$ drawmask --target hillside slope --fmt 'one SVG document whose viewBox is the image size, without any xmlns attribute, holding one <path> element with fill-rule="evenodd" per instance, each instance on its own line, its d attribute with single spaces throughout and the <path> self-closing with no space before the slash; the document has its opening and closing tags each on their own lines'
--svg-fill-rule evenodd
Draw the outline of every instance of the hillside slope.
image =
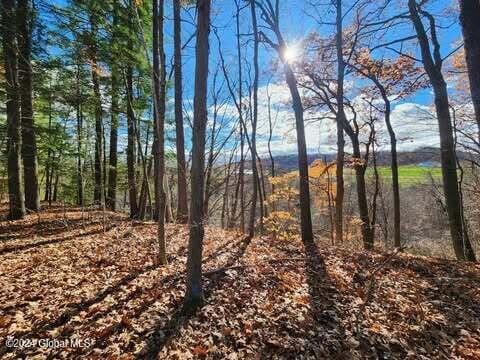
<svg viewBox="0 0 480 360">
<path fill-rule="evenodd" d="M 436 259 L 376 252 L 350 252 L 336 248 L 305 248 L 299 241 L 280 242 L 261 237 L 248 242 L 238 234 L 207 228 L 204 253 L 206 304 L 199 312 L 187 317 L 178 312 L 184 289 L 184 275 L 188 231 L 186 227 L 171 224 L 167 228 L 169 266 L 161 267 L 155 264 L 155 224 L 132 222 L 121 215 L 57 207 L 16 222 L 0 221 L 0 358 L 34 356 L 56 358 L 122 359 L 139 358 L 183 359 L 194 358 L 224 359 L 306 358 L 409 358 L 480 359 L 480 266 Z M 48 339 L 51 346 L 39 346 L 39 339 Z"/>
</svg>

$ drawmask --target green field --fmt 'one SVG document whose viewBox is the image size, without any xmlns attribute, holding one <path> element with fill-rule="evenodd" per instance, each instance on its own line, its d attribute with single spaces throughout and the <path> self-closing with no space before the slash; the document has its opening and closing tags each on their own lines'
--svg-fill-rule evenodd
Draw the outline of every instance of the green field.
<svg viewBox="0 0 480 360">
<path fill-rule="evenodd" d="M 436 180 L 441 180 L 442 173 L 441 168 L 437 167 L 423 167 L 416 165 L 404 165 L 399 167 L 399 179 L 400 185 L 412 185 L 416 184 L 423 183 L 430 181 L 430 174 Z M 378 168 L 380 176 L 384 179 L 388 179 L 391 178 L 391 168 L 388 166 L 380 166 Z M 367 175 L 373 176 L 373 169 L 369 168 Z"/>
</svg>

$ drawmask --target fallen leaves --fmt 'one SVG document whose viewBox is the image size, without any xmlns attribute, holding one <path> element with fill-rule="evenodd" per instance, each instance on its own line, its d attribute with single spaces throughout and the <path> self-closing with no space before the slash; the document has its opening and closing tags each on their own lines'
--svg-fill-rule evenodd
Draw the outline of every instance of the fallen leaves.
<svg viewBox="0 0 480 360">
<path fill-rule="evenodd" d="M 350 252 L 337 248 L 317 249 L 318 254 L 306 254 L 300 241 L 276 241 L 266 238 L 257 238 L 246 244 L 238 234 L 207 228 L 204 249 L 204 260 L 206 305 L 191 317 L 176 317 L 184 292 L 184 274 L 188 228 L 170 224 L 166 228 L 171 265 L 162 268 L 155 264 L 155 223 L 133 223 L 117 214 L 107 213 L 111 229 L 105 228 L 100 214 L 83 214 L 76 208 L 62 209 L 60 221 L 55 210 L 41 212 L 40 219 L 32 214 L 20 223 L 2 222 L 0 266 L 0 339 L 9 335 L 28 338 L 58 338 L 95 339 L 87 348 L 30 349 L 16 350 L 0 346 L 0 356 L 7 358 L 32 356 L 58 358 L 116 358 L 129 359 L 147 354 L 164 358 L 179 359 L 332 358 L 449 358 L 480 359 L 480 310 L 479 265 L 424 258 L 400 254 L 390 258 L 388 254 L 372 252 Z M 370 274 L 375 274 L 371 294 L 365 288 L 370 281 Z"/>
</svg>

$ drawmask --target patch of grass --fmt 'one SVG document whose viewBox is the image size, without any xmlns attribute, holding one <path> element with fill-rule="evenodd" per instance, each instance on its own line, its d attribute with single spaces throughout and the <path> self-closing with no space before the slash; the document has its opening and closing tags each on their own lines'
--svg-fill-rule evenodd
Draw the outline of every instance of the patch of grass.
<svg viewBox="0 0 480 360">
<path fill-rule="evenodd" d="M 404 165 L 399 167 L 399 182 L 401 186 L 405 186 L 417 184 L 424 183 L 429 180 L 430 174 L 436 180 L 441 180 L 442 172 L 440 167 L 434 167 L 430 168 L 426 167 L 422 167 L 417 165 Z M 388 166 L 382 166 L 378 168 L 380 176 L 384 179 L 391 179 L 391 168 Z M 368 175 L 373 176 L 373 169 L 369 167 Z"/>
</svg>

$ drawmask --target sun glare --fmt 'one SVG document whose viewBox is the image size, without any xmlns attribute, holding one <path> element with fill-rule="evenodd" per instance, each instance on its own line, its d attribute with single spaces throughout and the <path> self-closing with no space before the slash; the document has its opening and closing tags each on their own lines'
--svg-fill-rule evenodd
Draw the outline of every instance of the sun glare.
<svg viewBox="0 0 480 360">
<path fill-rule="evenodd" d="M 286 46 L 283 52 L 283 56 L 285 61 L 288 63 L 292 63 L 296 61 L 299 57 L 300 53 L 300 50 L 297 44 L 291 44 Z"/>
</svg>

